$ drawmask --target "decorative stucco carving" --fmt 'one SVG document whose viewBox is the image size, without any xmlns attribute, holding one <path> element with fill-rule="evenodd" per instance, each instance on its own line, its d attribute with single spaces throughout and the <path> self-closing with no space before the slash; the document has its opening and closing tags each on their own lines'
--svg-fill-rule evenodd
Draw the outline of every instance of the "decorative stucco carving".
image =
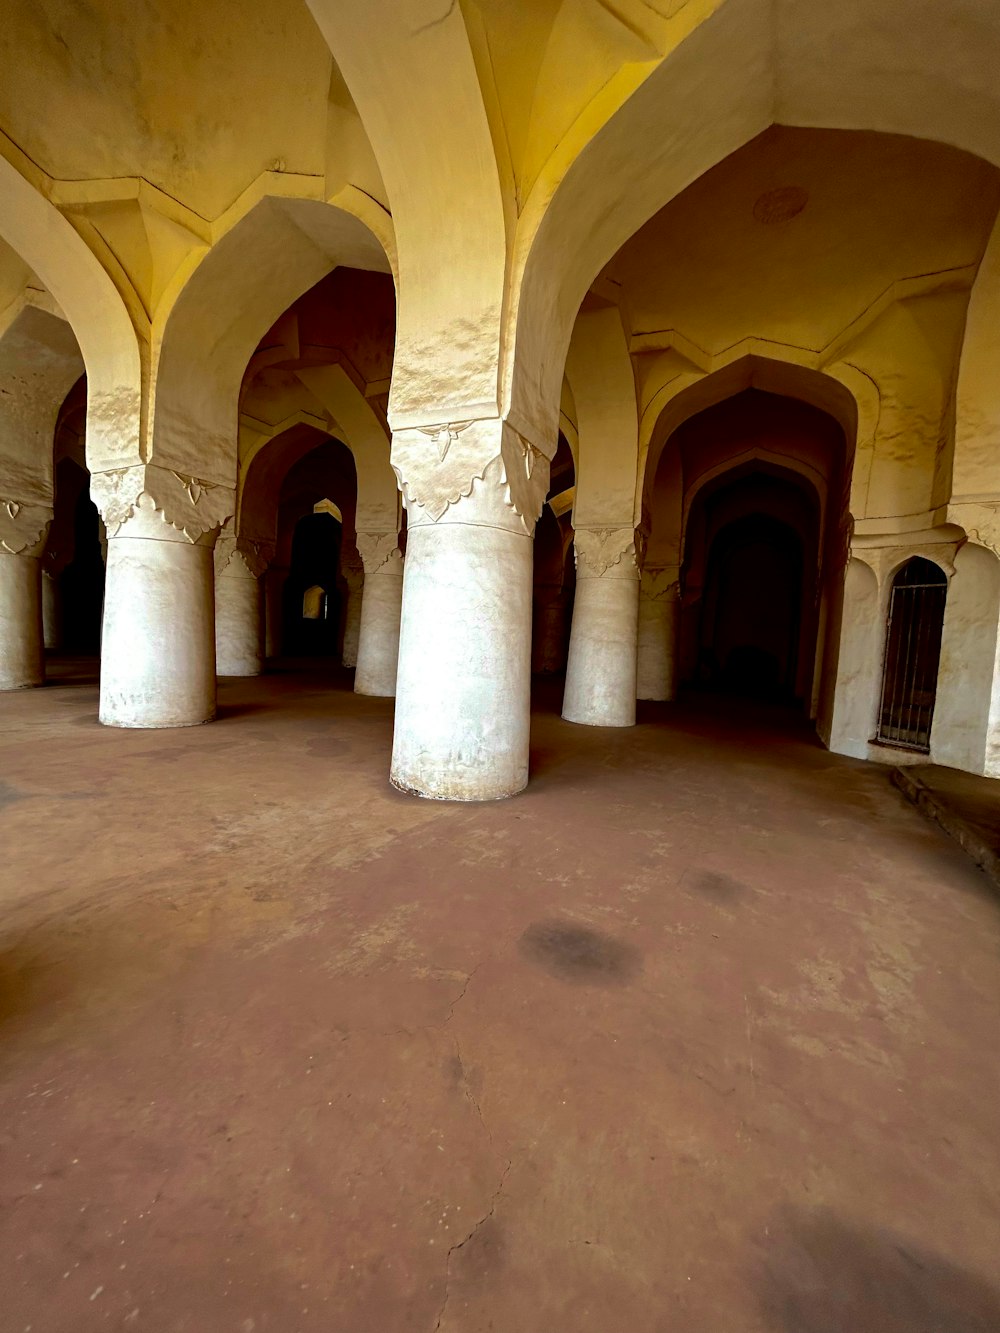
<svg viewBox="0 0 1000 1333">
<path fill-rule="evenodd" d="M 396 430 L 393 434 L 391 460 L 409 514 L 419 509 L 431 522 L 438 522 L 458 501 L 474 498 L 476 483 L 496 479 L 502 487 L 504 504 L 519 519 L 522 530 L 532 532 L 548 491 L 549 461 L 543 452 L 533 446 L 506 422 L 493 418 Z"/>
<path fill-rule="evenodd" d="M 608 575 L 629 578 L 638 577 L 639 552 L 638 548 L 641 539 L 634 528 L 577 528 L 574 537 L 574 553 L 578 577 L 603 577 Z"/>
<path fill-rule="evenodd" d="M 398 543 L 398 534 L 394 531 L 359 531 L 356 535 L 356 544 L 367 576 L 379 574 L 402 576 L 403 570 L 403 558 Z"/>
<path fill-rule="evenodd" d="M 33 556 L 41 554 L 53 515 L 52 507 L 32 502 L 25 502 L 9 498 L 0 498 L 0 551 L 8 554 Z"/>
<path fill-rule="evenodd" d="M 214 548 L 214 562 L 217 575 L 258 578 L 266 571 L 275 553 L 275 544 L 251 539 L 244 536 L 237 536 L 226 526 L 219 535 Z"/>
<path fill-rule="evenodd" d="M 91 479 L 91 494 L 111 537 L 118 535 L 122 527 L 139 512 L 155 511 L 165 523 L 194 544 L 220 527 L 234 512 L 235 492 L 231 488 L 153 465 L 139 465 L 95 473 Z"/>
</svg>

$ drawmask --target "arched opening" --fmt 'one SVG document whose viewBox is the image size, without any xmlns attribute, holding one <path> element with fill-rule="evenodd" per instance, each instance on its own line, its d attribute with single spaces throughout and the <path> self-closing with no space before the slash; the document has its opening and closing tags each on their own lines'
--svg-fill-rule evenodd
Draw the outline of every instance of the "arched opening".
<svg viewBox="0 0 1000 1333">
<path fill-rule="evenodd" d="M 299 657 L 334 657 L 337 653 L 341 598 L 337 587 L 343 526 L 328 512 L 307 514 L 296 521 L 292 538 L 291 563 L 284 594 L 284 640 L 288 654 Z"/>
<path fill-rule="evenodd" d="M 327 438 L 299 456 L 280 483 L 277 511 L 276 557 L 267 575 L 268 609 L 269 629 L 272 656 L 288 658 L 316 658 L 341 662 L 349 629 L 352 597 L 358 589 L 355 523 L 357 481 L 353 456 L 343 443 Z M 288 443 L 299 450 L 317 435 L 309 430 L 301 441 Z"/>
<path fill-rule="evenodd" d="M 922 557 L 913 557 L 898 570 L 892 581 L 887 612 L 885 646 L 877 735 L 879 741 L 925 753 L 929 752 L 933 716 L 936 699 L 947 588 L 947 577 L 937 564 Z"/>
<path fill-rule="evenodd" d="M 827 622 L 835 612 L 842 576 L 846 443 L 840 423 L 810 404 L 750 387 L 692 415 L 671 433 L 658 457 L 653 483 L 648 489 L 650 534 L 646 562 L 656 568 L 678 569 L 679 614 L 663 622 L 677 638 L 657 658 L 675 669 L 677 678 L 651 697 L 672 698 L 679 689 L 790 705 L 815 718 L 823 677 L 822 657 Z"/>
</svg>

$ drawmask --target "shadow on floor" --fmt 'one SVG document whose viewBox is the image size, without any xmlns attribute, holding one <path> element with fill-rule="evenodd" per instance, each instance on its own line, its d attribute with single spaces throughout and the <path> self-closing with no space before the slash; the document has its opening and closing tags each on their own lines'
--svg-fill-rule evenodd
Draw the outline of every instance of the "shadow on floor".
<svg viewBox="0 0 1000 1333">
<path fill-rule="evenodd" d="M 942 1257 L 911 1245 L 905 1237 L 887 1230 L 863 1228 L 827 1210 L 789 1209 L 770 1230 L 761 1300 L 768 1327 L 779 1333 L 995 1333 L 1000 1327 L 1000 1292 L 982 1277 L 955 1266 Z"/>
</svg>

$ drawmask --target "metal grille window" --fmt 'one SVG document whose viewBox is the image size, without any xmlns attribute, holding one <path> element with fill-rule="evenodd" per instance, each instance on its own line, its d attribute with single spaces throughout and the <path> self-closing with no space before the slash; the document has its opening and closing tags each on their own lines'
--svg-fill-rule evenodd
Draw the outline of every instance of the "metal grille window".
<svg viewBox="0 0 1000 1333">
<path fill-rule="evenodd" d="M 947 582 L 945 574 L 936 564 L 921 558 L 913 558 L 897 572 L 891 589 L 877 737 L 880 741 L 928 753 L 936 692 Z"/>
</svg>

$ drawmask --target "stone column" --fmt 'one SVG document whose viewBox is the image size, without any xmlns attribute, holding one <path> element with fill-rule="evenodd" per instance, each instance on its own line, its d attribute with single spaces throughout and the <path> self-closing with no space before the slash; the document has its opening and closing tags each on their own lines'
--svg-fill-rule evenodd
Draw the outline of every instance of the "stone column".
<svg viewBox="0 0 1000 1333">
<path fill-rule="evenodd" d="M 355 692 L 374 696 L 394 697 L 396 690 L 404 563 L 396 532 L 357 532 L 357 545 L 365 568 L 355 684 Z"/>
<path fill-rule="evenodd" d="M 561 584 L 538 584 L 533 588 L 534 610 L 534 623 L 532 643 L 532 671 L 536 674 L 556 673 L 562 670 L 565 664 L 565 648 L 566 594 Z"/>
<path fill-rule="evenodd" d="M 215 546 L 215 631 L 216 675 L 246 677 L 260 675 L 263 668 L 263 594 L 261 577 L 267 560 L 258 546 L 225 534 Z"/>
<path fill-rule="evenodd" d="M 533 531 L 548 485 L 548 459 L 499 419 L 490 419 L 394 432 L 391 461 L 400 479 L 408 519 L 391 781 L 401 790 L 438 799 L 483 800 L 512 796 L 526 785 L 528 772 Z"/>
<path fill-rule="evenodd" d="M 643 569 L 640 584 L 638 631 L 637 699 L 670 701 L 676 698 L 677 678 L 677 638 L 679 626 L 679 588 L 677 567 Z"/>
<path fill-rule="evenodd" d="M 265 609 L 265 654 L 267 658 L 279 657 L 282 651 L 284 609 L 283 604 L 284 585 L 289 573 L 288 567 L 275 566 L 271 565 L 263 576 Z"/>
<path fill-rule="evenodd" d="M 108 528 L 108 548 L 101 664 L 100 721 L 108 726 L 150 728 L 196 725 L 214 718 L 216 697 L 213 549 L 220 525 L 231 515 L 234 497 L 231 490 L 148 465 L 95 474 L 91 482 L 92 495 Z"/>
<path fill-rule="evenodd" d="M 61 591 L 56 574 L 48 568 L 42 568 L 42 605 L 44 648 L 50 651 L 58 651 L 62 645 L 62 604 Z"/>
<path fill-rule="evenodd" d="M 44 681 L 41 560 L 52 515 L 51 506 L 0 499 L 0 690 L 11 690 L 42 685 Z"/>
<path fill-rule="evenodd" d="M 344 667 L 354 669 L 357 665 L 365 580 L 364 568 L 360 555 L 352 552 L 344 556 L 341 572 L 346 589 L 343 613 L 343 631 L 341 647 L 341 662 Z"/>
<path fill-rule="evenodd" d="M 568 721 L 597 726 L 632 726 L 635 721 L 639 585 L 635 532 L 632 528 L 577 529 L 574 540 L 577 579 L 562 716 Z"/>
</svg>

